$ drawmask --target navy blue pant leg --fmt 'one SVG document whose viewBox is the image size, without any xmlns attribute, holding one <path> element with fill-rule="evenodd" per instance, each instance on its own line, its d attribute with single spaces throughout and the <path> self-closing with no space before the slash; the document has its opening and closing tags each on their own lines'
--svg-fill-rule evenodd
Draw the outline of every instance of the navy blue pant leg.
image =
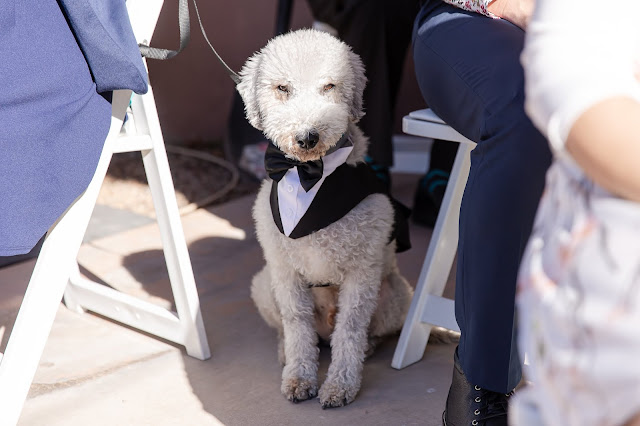
<svg viewBox="0 0 640 426">
<path fill-rule="evenodd" d="M 496 392 L 505 392 L 514 388 L 521 379 L 521 368 L 515 342 L 514 305 L 517 272 L 522 253 L 529 236 L 551 157 L 546 140 L 532 125 L 523 108 L 523 71 L 519 61 L 524 39 L 524 31 L 504 20 L 495 20 L 461 10 L 435 0 L 431 0 L 424 5 L 416 20 L 414 31 L 414 58 L 418 83 L 427 104 L 444 120 L 458 131 L 478 144 L 471 154 L 471 168 L 461 207 L 456 288 L 456 318 L 462 331 L 458 354 L 464 372 L 471 383 Z"/>
</svg>

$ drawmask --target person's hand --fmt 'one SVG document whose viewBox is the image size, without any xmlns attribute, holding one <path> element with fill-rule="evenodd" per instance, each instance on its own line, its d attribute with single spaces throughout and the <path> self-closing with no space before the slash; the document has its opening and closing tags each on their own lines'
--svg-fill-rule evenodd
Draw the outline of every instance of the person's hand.
<svg viewBox="0 0 640 426">
<path fill-rule="evenodd" d="M 525 30 L 533 12 L 535 5 L 535 0 L 493 0 L 488 7 L 488 11 L 503 19 L 507 20 Z"/>
</svg>

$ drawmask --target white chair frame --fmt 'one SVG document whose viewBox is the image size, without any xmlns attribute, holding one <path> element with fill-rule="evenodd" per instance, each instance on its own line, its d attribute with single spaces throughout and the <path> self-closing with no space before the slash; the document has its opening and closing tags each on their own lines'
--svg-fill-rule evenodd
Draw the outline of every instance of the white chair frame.
<svg viewBox="0 0 640 426">
<path fill-rule="evenodd" d="M 460 143 L 443 200 L 416 287 L 414 296 L 392 360 L 392 368 L 401 369 L 422 359 L 432 327 L 437 326 L 460 332 L 455 318 L 454 301 L 442 297 L 457 249 L 460 206 L 470 167 L 470 151 L 475 147 L 476 143 L 468 139 L 449 126 L 429 109 L 425 109 L 413 112 L 403 118 L 403 132 L 412 135 Z"/>
<path fill-rule="evenodd" d="M 63 295 L 68 308 L 81 312 L 88 310 L 154 335 L 185 346 L 187 354 L 202 360 L 211 357 L 201 313 L 199 300 L 177 203 L 152 89 L 144 95 L 133 95 L 128 89 L 113 92 L 111 126 L 93 178 L 87 189 L 59 218 L 47 233 L 0 363 L 0 426 L 15 425 L 20 415 Z M 113 154 L 140 150 L 154 203 L 177 313 L 80 277 L 76 258 L 110 162 Z M 127 6 L 132 26 L 138 42 L 148 43 L 153 33 L 164 0 L 127 0 Z M 127 133 L 122 133 L 123 121 L 130 102 L 134 120 Z"/>
</svg>

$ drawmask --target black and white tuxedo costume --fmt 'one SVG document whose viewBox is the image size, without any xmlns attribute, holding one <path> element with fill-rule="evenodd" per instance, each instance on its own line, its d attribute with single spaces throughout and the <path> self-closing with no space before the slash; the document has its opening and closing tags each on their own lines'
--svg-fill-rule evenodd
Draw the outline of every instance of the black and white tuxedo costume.
<svg viewBox="0 0 640 426">
<path fill-rule="evenodd" d="M 388 195 L 394 209 L 394 224 L 391 240 L 396 239 L 396 252 L 406 251 L 411 247 L 407 220 L 411 211 L 389 195 L 386 185 L 380 180 L 365 162 L 352 167 L 345 162 L 354 147 L 351 141 L 344 137 L 322 159 L 308 162 L 301 162 L 287 158 L 274 144 L 270 142 L 265 157 L 265 166 L 268 174 L 273 180 L 270 197 L 271 209 L 274 221 L 280 231 L 288 237 L 295 239 L 308 235 L 329 225 L 343 217 L 369 195 L 379 193 Z"/>
</svg>

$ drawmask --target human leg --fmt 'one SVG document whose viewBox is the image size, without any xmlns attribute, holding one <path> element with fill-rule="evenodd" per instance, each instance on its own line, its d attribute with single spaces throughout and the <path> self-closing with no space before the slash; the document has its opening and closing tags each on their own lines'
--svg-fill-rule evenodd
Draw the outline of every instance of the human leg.
<svg viewBox="0 0 640 426">
<path fill-rule="evenodd" d="M 519 261 L 530 232 L 536 208 L 544 183 L 544 174 L 550 162 L 550 153 L 543 137 L 532 125 L 523 110 L 523 78 L 519 57 L 524 37 L 522 30 L 506 21 L 491 19 L 465 12 L 440 2 L 431 1 L 426 3 L 418 16 L 414 30 L 414 57 L 418 82 L 427 103 L 442 119 L 458 131 L 478 144 L 471 154 L 471 168 L 461 207 L 456 292 L 456 317 L 462 333 L 458 351 L 459 365 L 469 383 L 491 391 L 504 394 L 513 389 L 520 380 L 521 370 L 514 339 L 514 309 L 515 287 Z"/>
</svg>

